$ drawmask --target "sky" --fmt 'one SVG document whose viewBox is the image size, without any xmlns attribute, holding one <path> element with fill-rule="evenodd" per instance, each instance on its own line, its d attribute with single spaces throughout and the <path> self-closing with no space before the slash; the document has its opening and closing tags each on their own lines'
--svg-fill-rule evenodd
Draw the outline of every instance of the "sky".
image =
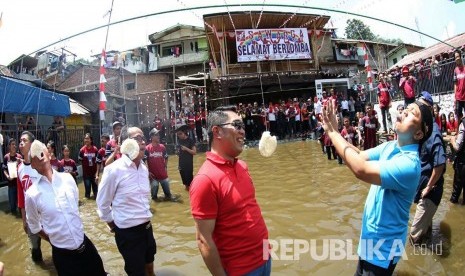
<svg viewBox="0 0 465 276">
<path fill-rule="evenodd" d="M 343 37 L 347 19 L 358 18 L 368 25 L 374 33 L 385 38 L 401 38 L 404 42 L 427 47 L 436 43 L 437 41 L 407 30 L 384 23 L 338 13 L 325 12 L 309 8 L 314 7 L 319 7 L 367 15 L 402 25 L 414 29 L 418 29 L 422 32 L 442 40 L 465 32 L 465 2 L 457 4 L 449 0 L 283 0 L 201 0 L 114 0 L 111 21 L 113 22 L 138 16 L 164 11 L 203 6 L 252 3 L 260 4 L 283 4 L 302 5 L 308 8 L 289 8 L 265 7 L 264 10 L 331 15 L 332 27 L 338 28 L 337 35 Z M 21 55 L 32 53 L 45 46 L 70 36 L 95 27 L 107 24 L 112 0 L 4 0 L 0 0 L 0 12 L 2 16 L 0 31 L 0 65 L 7 65 Z M 125 50 L 149 44 L 148 35 L 165 29 L 176 24 L 202 26 L 202 14 L 221 12 L 228 12 L 227 7 L 199 9 L 191 12 L 185 11 L 149 17 L 111 26 L 108 33 L 107 50 Z M 50 50 L 63 48 L 76 54 L 80 58 L 88 59 L 93 55 L 100 53 L 105 44 L 106 27 L 56 44 L 45 49 Z M 256 7 L 230 7 L 229 11 L 255 10 L 260 12 L 261 6 Z"/>
</svg>

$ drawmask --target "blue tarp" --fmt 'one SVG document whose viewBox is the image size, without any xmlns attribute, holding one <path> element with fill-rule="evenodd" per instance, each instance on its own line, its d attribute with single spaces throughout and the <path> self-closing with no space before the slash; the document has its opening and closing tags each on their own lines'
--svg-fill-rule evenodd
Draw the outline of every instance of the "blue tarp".
<svg viewBox="0 0 465 276">
<path fill-rule="evenodd" d="M 0 112 L 19 114 L 33 114 L 68 117 L 71 114 L 70 107 L 69 97 L 49 90 L 33 86 L 28 82 L 0 76 Z"/>
</svg>

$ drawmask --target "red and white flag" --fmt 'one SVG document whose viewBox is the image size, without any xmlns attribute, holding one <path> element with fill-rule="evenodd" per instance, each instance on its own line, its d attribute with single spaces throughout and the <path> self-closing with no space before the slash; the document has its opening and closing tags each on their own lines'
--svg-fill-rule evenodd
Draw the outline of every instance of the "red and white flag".
<svg viewBox="0 0 465 276">
<path fill-rule="evenodd" d="M 100 74 L 99 97 L 99 107 L 100 119 L 101 121 L 105 120 L 105 118 L 106 102 L 107 102 L 105 94 L 105 82 L 106 84 L 105 73 L 106 71 L 104 66 L 106 63 L 106 55 L 105 50 L 102 50 L 101 60 L 99 72 Z"/>
</svg>

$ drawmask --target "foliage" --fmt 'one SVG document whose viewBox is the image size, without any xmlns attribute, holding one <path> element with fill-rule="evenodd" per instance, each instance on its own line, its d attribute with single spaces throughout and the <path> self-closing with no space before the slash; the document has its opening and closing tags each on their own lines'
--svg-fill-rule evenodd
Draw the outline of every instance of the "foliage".
<svg viewBox="0 0 465 276">
<path fill-rule="evenodd" d="M 347 21 L 347 25 L 345 29 L 346 36 L 348 39 L 365 40 L 373 41 L 376 37 L 372 32 L 371 29 L 360 20 L 356 19 L 350 19 L 348 20 Z"/>
<path fill-rule="evenodd" d="M 88 65 L 92 63 L 91 62 L 83 58 L 80 58 L 76 60 L 75 59 L 74 64 L 78 64 L 80 63 Z"/>
<path fill-rule="evenodd" d="M 404 42 L 400 38 L 385 38 L 375 34 L 371 31 L 370 27 L 360 20 L 356 19 L 347 19 L 347 25 L 345 29 L 346 38 L 350 39 L 363 40 L 386 43 L 399 45 Z"/>
</svg>

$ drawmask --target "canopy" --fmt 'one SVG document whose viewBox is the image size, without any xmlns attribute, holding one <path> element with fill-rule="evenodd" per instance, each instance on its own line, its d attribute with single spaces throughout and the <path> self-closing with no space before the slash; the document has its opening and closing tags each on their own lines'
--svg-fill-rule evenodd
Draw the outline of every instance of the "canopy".
<svg viewBox="0 0 465 276">
<path fill-rule="evenodd" d="M 33 114 L 68 117 L 71 114 L 69 97 L 52 91 L 34 86 L 29 82 L 19 80 L 0 76 L 0 112 L 19 114 Z"/>
</svg>

